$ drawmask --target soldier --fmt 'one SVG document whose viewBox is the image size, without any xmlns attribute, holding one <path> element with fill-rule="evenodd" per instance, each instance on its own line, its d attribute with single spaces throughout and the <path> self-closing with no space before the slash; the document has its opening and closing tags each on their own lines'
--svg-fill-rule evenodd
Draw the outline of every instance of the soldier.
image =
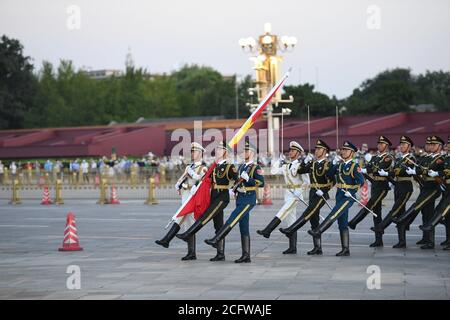
<svg viewBox="0 0 450 320">
<path fill-rule="evenodd" d="M 191 190 L 196 183 L 200 180 L 207 170 L 206 166 L 202 159 L 205 150 L 198 142 L 193 142 L 191 145 L 191 155 L 192 163 L 186 167 L 184 173 L 177 182 L 175 187 L 182 196 L 182 204 L 190 197 Z M 173 224 L 171 228 L 165 236 L 160 240 L 154 241 L 159 245 L 168 248 L 170 242 L 181 228 L 181 225 L 186 230 L 195 222 L 193 213 L 178 218 Z M 183 260 L 196 260 L 195 239 L 195 234 L 188 239 L 188 252 L 186 256 L 181 259 Z"/>
<path fill-rule="evenodd" d="M 444 143 L 440 137 L 436 136 L 431 136 L 427 138 L 428 150 L 430 154 L 428 157 L 424 157 L 422 162 L 420 164 L 412 163 L 415 167 L 406 169 L 407 174 L 420 177 L 423 182 L 423 186 L 417 199 L 411 207 L 401 216 L 395 219 L 394 222 L 403 230 L 407 230 L 420 211 L 422 211 L 422 225 L 427 225 L 433 215 L 435 203 L 435 201 L 441 194 L 440 186 L 435 177 L 428 176 L 430 170 L 437 172 L 442 171 L 444 162 L 443 158 L 440 153 Z M 421 240 L 416 243 L 421 246 L 422 249 L 434 249 L 434 231 L 423 230 L 423 236 Z M 402 246 L 405 247 L 406 243 Z"/>
<path fill-rule="evenodd" d="M 316 229 L 319 225 L 319 216 L 320 210 L 325 204 L 329 197 L 328 193 L 333 185 L 333 180 L 327 174 L 332 166 L 330 162 L 325 158 L 330 149 L 328 145 L 323 141 L 319 139 L 316 143 L 315 150 L 315 160 L 313 160 L 311 155 L 308 155 L 298 169 L 298 173 L 301 174 L 309 173 L 310 181 L 313 181 L 310 185 L 309 200 L 308 206 L 303 213 L 302 216 L 287 228 L 280 228 L 279 230 L 289 238 L 292 234 L 296 234 L 297 230 L 299 229 L 309 220 L 311 225 L 311 229 Z M 322 255 L 321 240 L 320 234 L 318 237 L 313 237 L 314 248 L 310 251 L 306 253 L 309 255 Z"/>
<path fill-rule="evenodd" d="M 271 221 L 263 230 L 258 230 L 257 233 L 264 236 L 265 238 L 269 238 L 272 231 L 285 219 L 288 226 L 290 226 L 297 220 L 296 207 L 300 201 L 304 202 L 303 197 L 302 188 L 304 184 L 309 184 L 309 177 L 305 174 L 298 174 L 298 168 L 301 163 L 299 158 L 304 150 L 299 143 L 292 141 L 290 142 L 289 153 L 290 163 L 286 163 L 283 161 L 276 161 L 274 166 L 270 169 L 273 175 L 280 174 L 284 174 L 285 186 L 286 190 L 284 194 L 284 204 L 273 219 Z M 289 248 L 282 253 L 284 254 L 295 254 L 297 251 L 297 232 L 293 232 L 288 236 L 289 240 Z"/>
<path fill-rule="evenodd" d="M 215 154 L 217 165 L 214 169 L 211 176 L 212 180 L 211 200 L 209 206 L 203 214 L 186 232 L 175 236 L 185 241 L 189 241 L 190 237 L 194 236 L 200 229 L 213 219 L 214 223 L 214 227 L 217 233 L 223 225 L 223 211 L 229 203 L 230 199 L 229 189 L 232 187 L 233 181 L 238 180 L 237 168 L 232 164 L 227 162 L 227 158 L 228 154 L 231 150 L 225 141 L 221 141 L 215 150 Z M 225 246 L 225 239 L 223 239 L 218 242 L 217 249 L 217 255 L 209 260 L 212 261 L 221 261 L 225 260 L 225 256 L 224 252 Z"/>
<path fill-rule="evenodd" d="M 394 204 L 391 210 L 382 221 L 370 229 L 376 233 L 374 234 L 384 233 L 384 231 L 391 223 L 395 217 L 404 214 L 407 201 L 408 201 L 412 194 L 413 190 L 412 177 L 406 173 L 406 169 L 414 167 L 411 161 L 415 162 L 416 160 L 412 154 L 411 149 L 413 146 L 413 142 L 409 136 L 402 136 L 400 139 L 400 148 L 401 156 L 395 161 L 393 170 L 388 172 L 382 169 L 377 173 L 381 176 L 389 176 L 390 178 L 395 180 L 394 189 Z M 394 248 L 401 248 L 406 245 L 405 238 L 405 231 L 399 226 L 398 231 L 399 242 L 392 247 Z"/>
<path fill-rule="evenodd" d="M 450 250 L 450 183 L 450 137 L 449 135 L 446 147 L 446 155 L 444 159 L 444 165 L 441 171 L 429 170 L 428 175 L 431 177 L 440 177 L 443 181 L 441 185 L 443 192 L 442 198 L 436 208 L 434 216 L 427 223 L 420 227 L 423 231 L 434 232 L 434 228 L 440 221 L 444 220 L 445 227 L 446 231 L 446 240 L 440 244 L 444 246 L 444 250 Z"/>
<path fill-rule="evenodd" d="M 226 222 L 213 238 L 205 240 L 207 244 L 217 248 L 219 242 L 224 239 L 234 226 L 239 222 L 240 231 L 241 235 L 242 255 L 239 259 L 235 260 L 235 263 L 247 263 L 251 262 L 250 255 L 249 216 L 250 211 L 256 204 L 256 189 L 264 186 L 264 179 L 260 166 L 254 163 L 254 159 L 257 152 L 256 148 L 246 140 L 244 151 L 244 155 L 245 163 L 240 166 L 238 171 L 240 178 L 236 186 L 238 194 L 237 193 L 236 207 Z"/>
<path fill-rule="evenodd" d="M 348 211 L 355 201 L 356 197 L 356 193 L 359 188 L 363 186 L 364 182 L 364 178 L 360 171 L 359 165 L 353 160 L 353 158 L 358 149 L 350 142 L 345 140 L 341 152 L 342 162 L 339 161 L 337 156 L 333 161 L 333 165 L 330 169 L 327 174 L 329 177 L 336 176 L 337 187 L 336 198 L 336 202 L 335 206 L 327 217 L 318 227 L 313 230 L 309 230 L 308 233 L 315 238 L 319 238 L 333 223 L 337 218 L 339 226 L 342 250 L 335 255 L 338 256 L 350 256 L 349 243 L 348 218 Z"/>
<path fill-rule="evenodd" d="M 393 159 L 389 153 L 389 147 L 393 145 L 388 138 L 384 136 L 380 136 L 377 143 L 378 154 L 372 157 L 369 153 L 365 157 L 368 162 L 365 167 L 360 170 L 366 178 L 371 182 L 371 196 L 365 208 L 362 208 L 348 224 L 348 225 L 353 231 L 359 223 L 366 217 L 369 212 L 367 208 L 371 210 L 377 215 L 373 216 L 374 228 L 382 221 L 382 202 L 390 189 L 389 184 L 388 177 Z M 369 247 L 383 247 L 382 232 L 375 232 L 375 241 Z"/>
</svg>

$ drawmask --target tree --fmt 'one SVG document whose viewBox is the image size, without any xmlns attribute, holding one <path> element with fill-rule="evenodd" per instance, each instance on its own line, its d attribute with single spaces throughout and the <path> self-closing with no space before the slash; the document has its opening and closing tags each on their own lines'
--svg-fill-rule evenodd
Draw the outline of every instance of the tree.
<svg viewBox="0 0 450 320">
<path fill-rule="evenodd" d="M 11 39 L 3 35 L 0 40 L 0 128 L 4 129 L 19 128 L 23 127 L 25 115 L 32 105 L 36 88 L 36 80 L 33 74 L 33 66 L 30 61 L 30 57 L 23 55 L 23 47 L 18 40 Z"/>
</svg>

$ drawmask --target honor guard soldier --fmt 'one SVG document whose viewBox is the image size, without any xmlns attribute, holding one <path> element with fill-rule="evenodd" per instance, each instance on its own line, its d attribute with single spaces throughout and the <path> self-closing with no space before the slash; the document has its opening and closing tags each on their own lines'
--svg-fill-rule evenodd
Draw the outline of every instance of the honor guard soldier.
<svg viewBox="0 0 450 320">
<path fill-rule="evenodd" d="M 212 239 L 204 240 L 207 244 L 217 248 L 219 242 L 224 239 L 234 226 L 239 222 L 241 236 L 242 256 L 234 262 L 238 263 L 246 263 L 251 262 L 250 255 L 249 215 L 250 211 L 256 204 L 256 189 L 264 186 L 264 179 L 261 168 L 254 161 L 257 151 L 256 147 L 247 141 L 245 142 L 244 155 L 245 163 L 241 165 L 238 170 L 239 176 L 239 180 L 235 186 L 237 192 L 236 207 L 224 225 L 216 234 Z"/>
<path fill-rule="evenodd" d="M 329 197 L 328 193 L 333 185 L 333 181 L 331 177 L 327 175 L 332 166 L 331 162 L 327 160 L 327 154 L 331 148 L 323 141 L 319 139 L 316 143 L 315 150 L 315 159 L 314 161 L 312 155 L 308 155 L 298 169 L 298 173 L 301 174 L 309 173 L 310 182 L 309 203 L 302 216 L 287 228 L 281 228 L 278 230 L 290 238 L 292 234 L 296 234 L 297 230 L 299 229 L 309 221 L 313 230 L 319 226 L 320 210 L 326 204 Z M 322 255 L 321 240 L 321 235 L 313 238 L 314 249 L 306 253 L 309 255 Z"/>
<path fill-rule="evenodd" d="M 331 226 L 335 220 L 338 220 L 342 250 L 335 255 L 338 256 L 350 256 L 349 243 L 348 216 L 348 209 L 352 206 L 356 199 L 356 193 L 358 189 L 364 185 L 364 178 L 357 163 L 353 159 L 354 155 L 357 151 L 357 149 L 350 141 L 345 141 L 342 147 L 341 156 L 343 161 L 339 163 L 337 157 L 333 160 L 333 166 L 327 173 L 330 177 L 335 175 L 337 188 L 336 197 L 336 202 L 335 206 L 327 217 L 318 227 L 313 230 L 309 230 L 308 233 L 314 237 L 317 238 Z"/>
<path fill-rule="evenodd" d="M 204 226 L 210 221 L 213 220 L 215 229 L 217 233 L 223 225 L 224 215 L 223 210 L 226 208 L 230 201 L 230 197 L 229 190 L 238 178 L 237 169 L 233 164 L 227 162 L 227 158 L 228 154 L 231 150 L 225 141 L 221 141 L 216 148 L 215 153 L 217 164 L 211 175 L 212 184 L 210 205 L 199 219 L 198 219 L 185 233 L 175 235 L 182 240 L 187 241 L 199 231 Z M 209 260 L 211 261 L 221 261 L 225 260 L 225 239 L 221 239 L 217 245 L 217 255 Z"/>
<path fill-rule="evenodd" d="M 371 182 L 371 196 L 366 206 L 367 208 L 362 208 L 348 224 L 348 225 L 353 231 L 359 223 L 366 217 L 369 212 L 367 207 L 377 215 L 373 217 L 374 228 L 382 221 L 382 202 L 390 189 L 388 178 L 393 160 L 392 156 L 389 153 L 389 147 L 393 145 L 388 138 L 384 136 L 380 136 L 377 143 L 378 154 L 372 157 L 368 152 L 365 157 L 367 162 L 365 167 L 360 170 L 366 178 Z M 375 241 L 369 247 L 383 247 L 382 232 L 375 232 Z"/>
<path fill-rule="evenodd" d="M 446 154 L 444 158 L 444 162 L 443 169 L 440 171 L 429 170 L 428 175 L 431 177 L 440 177 L 442 180 L 441 185 L 441 189 L 443 189 L 443 194 L 441 200 L 437 206 L 433 217 L 429 221 L 429 222 L 421 227 L 422 230 L 430 232 L 433 231 L 436 225 L 443 220 L 444 225 L 446 230 L 446 240 L 440 244 L 444 246 L 444 250 L 450 250 L 450 137 L 449 135 L 446 147 Z"/>
<path fill-rule="evenodd" d="M 182 203 L 184 203 L 190 196 L 193 187 L 195 188 L 196 183 L 201 180 L 207 169 L 206 165 L 203 161 L 203 152 L 206 150 L 198 143 L 194 141 L 191 145 L 191 157 L 192 163 L 186 167 L 184 173 L 177 182 L 175 186 L 182 198 Z M 165 236 L 160 240 L 154 241 L 159 245 L 168 248 L 170 242 L 181 228 L 181 225 L 186 230 L 195 222 L 194 215 L 195 214 L 191 213 L 178 218 L 173 224 L 171 228 Z M 196 252 L 195 247 L 196 245 L 195 234 L 187 240 L 188 247 L 188 253 L 182 260 L 196 260 Z"/>
<path fill-rule="evenodd" d="M 297 219 L 296 208 L 299 202 L 304 202 L 302 190 L 304 186 L 309 184 L 309 178 L 307 174 L 298 174 L 298 169 L 301 163 L 300 156 L 304 151 L 300 144 L 294 141 L 291 141 L 289 147 L 289 158 L 290 162 L 287 163 L 282 160 L 277 161 L 271 169 L 271 174 L 275 175 L 279 174 L 283 174 L 285 182 L 284 204 L 273 219 L 271 221 L 263 230 L 258 230 L 257 233 L 264 236 L 265 238 L 269 238 L 272 231 L 280 224 L 282 220 L 286 220 L 287 226 L 291 226 Z M 289 248 L 282 253 L 284 254 L 295 254 L 297 251 L 297 232 L 292 232 L 289 236 Z"/>
<path fill-rule="evenodd" d="M 441 152 L 444 142 L 439 136 L 431 136 L 427 138 L 426 143 L 428 146 L 429 157 L 423 157 L 423 161 L 419 164 L 413 163 L 415 168 L 408 168 L 407 173 L 412 176 L 419 176 L 423 182 L 420 194 L 412 206 L 401 216 L 394 220 L 395 223 L 403 229 L 408 230 L 411 224 L 420 212 L 422 210 L 422 225 L 427 225 L 434 213 L 435 201 L 441 194 L 440 184 L 437 177 L 430 176 L 430 171 L 438 172 L 443 170 L 444 161 Z M 415 244 L 421 245 L 422 249 L 434 249 L 434 228 L 432 231 L 424 230 L 422 239 Z"/>
<path fill-rule="evenodd" d="M 400 139 L 399 148 L 402 156 L 395 160 L 393 170 L 387 172 L 389 177 L 395 181 L 394 188 L 394 204 L 392 208 L 382 221 L 370 229 L 377 234 L 383 234 L 385 229 L 389 226 L 395 217 L 402 215 L 405 211 L 406 204 L 410 198 L 413 192 L 413 186 L 412 182 L 413 178 L 407 174 L 406 170 L 415 166 L 411 163 L 416 161 L 415 156 L 411 153 L 411 149 L 414 145 L 412 139 L 407 136 L 402 136 Z M 399 242 L 392 247 L 395 248 L 403 248 L 406 246 L 405 237 L 405 230 L 400 226 L 398 226 L 398 232 Z M 386 176 L 386 170 L 379 170 L 379 174 L 382 176 Z"/>
</svg>

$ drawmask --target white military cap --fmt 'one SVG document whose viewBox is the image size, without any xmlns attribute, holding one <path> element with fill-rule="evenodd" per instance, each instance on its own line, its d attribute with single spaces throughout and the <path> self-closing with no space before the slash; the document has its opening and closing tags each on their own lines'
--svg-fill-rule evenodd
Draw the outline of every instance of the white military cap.
<svg viewBox="0 0 450 320">
<path fill-rule="evenodd" d="M 292 149 L 296 150 L 300 152 L 303 152 L 304 150 L 300 144 L 294 141 L 291 141 L 289 145 L 289 148 Z"/>
<path fill-rule="evenodd" d="M 206 150 L 200 145 L 200 144 L 196 142 L 192 142 L 191 145 L 191 151 L 196 150 L 203 152 Z"/>
</svg>

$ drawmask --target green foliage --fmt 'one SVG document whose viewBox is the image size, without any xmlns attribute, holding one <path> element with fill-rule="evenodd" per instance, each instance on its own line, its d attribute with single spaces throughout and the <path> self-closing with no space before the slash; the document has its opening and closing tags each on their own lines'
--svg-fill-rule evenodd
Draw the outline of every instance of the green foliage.
<svg viewBox="0 0 450 320">
<path fill-rule="evenodd" d="M 153 75 L 143 69 L 127 68 L 124 76 L 96 80 L 88 77 L 83 71 L 75 69 L 71 61 L 61 60 L 57 67 L 45 61 L 39 71 L 34 73 L 30 58 L 23 55 L 23 48 L 19 41 L 2 36 L 0 43 L 0 129 L 15 128 L 52 127 L 107 124 L 112 121 L 121 122 L 134 122 L 140 117 L 151 119 L 170 117 L 186 117 L 222 115 L 227 118 L 235 118 L 237 101 L 239 118 L 245 117 L 250 113 L 246 103 L 257 103 L 256 96 L 250 95 L 248 89 L 255 86 L 249 74 L 237 84 L 236 76 L 225 78 L 217 71 L 209 67 L 195 65 L 186 65 L 168 75 Z M 410 111 L 409 105 L 426 104 L 433 104 L 439 111 L 450 110 L 450 72 L 438 71 L 428 71 L 424 74 L 413 75 L 409 69 L 396 69 L 383 71 L 372 79 L 365 80 L 348 98 L 340 100 L 315 91 L 312 84 L 293 85 L 284 87 L 285 96 L 293 95 L 295 103 L 286 106 L 292 109 L 292 117 L 306 118 L 306 105 L 310 106 L 311 117 L 317 117 L 334 115 L 336 105 L 346 105 L 346 114 L 369 114 L 403 112 Z"/>
</svg>

